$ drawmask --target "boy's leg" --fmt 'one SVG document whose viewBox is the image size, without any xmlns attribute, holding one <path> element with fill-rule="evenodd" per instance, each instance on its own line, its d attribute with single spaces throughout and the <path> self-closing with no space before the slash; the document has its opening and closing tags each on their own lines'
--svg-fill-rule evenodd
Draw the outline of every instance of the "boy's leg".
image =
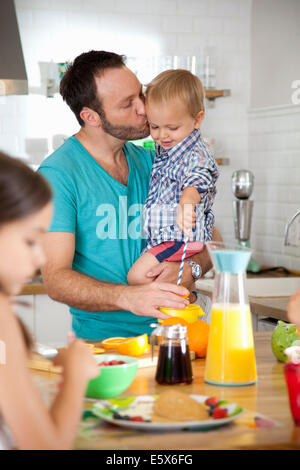
<svg viewBox="0 0 300 470">
<path fill-rule="evenodd" d="M 146 252 L 135 262 L 127 274 L 127 278 L 128 284 L 133 285 L 145 284 L 153 282 L 153 278 L 147 277 L 147 273 L 150 272 L 153 267 L 161 263 L 159 263 L 155 256 L 148 252 Z"/>
</svg>

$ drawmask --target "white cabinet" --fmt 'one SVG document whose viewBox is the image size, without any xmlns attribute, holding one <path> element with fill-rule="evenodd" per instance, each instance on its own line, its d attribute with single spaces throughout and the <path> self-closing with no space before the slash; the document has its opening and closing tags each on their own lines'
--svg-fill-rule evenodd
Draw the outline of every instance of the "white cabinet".
<svg viewBox="0 0 300 470">
<path fill-rule="evenodd" d="M 50 299 L 48 295 L 35 295 L 35 329 L 36 341 L 40 343 L 44 343 L 50 346 L 57 347 L 65 346 L 67 342 L 67 336 L 71 329 L 71 317 L 68 306 Z"/>
<path fill-rule="evenodd" d="M 17 300 L 28 303 L 28 307 L 21 305 L 17 305 L 16 312 L 31 332 L 36 342 L 46 344 L 55 347 L 61 347 L 67 344 L 67 336 L 71 329 L 71 325 L 72 319 L 67 305 L 54 301 L 47 294 L 40 294 L 36 295 L 26 295 L 17 297 Z"/>
</svg>

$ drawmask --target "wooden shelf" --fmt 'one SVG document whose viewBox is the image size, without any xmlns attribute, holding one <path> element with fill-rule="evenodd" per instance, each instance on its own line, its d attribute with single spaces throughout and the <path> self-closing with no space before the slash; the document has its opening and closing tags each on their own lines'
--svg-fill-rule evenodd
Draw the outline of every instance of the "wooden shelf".
<svg viewBox="0 0 300 470">
<path fill-rule="evenodd" d="M 206 99 L 210 100 L 214 100 L 217 98 L 221 97 L 230 96 L 231 94 L 231 90 L 227 89 L 222 90 L 208 89 L 209 90 L 205 90 L 205 95 Z"/>
<path fill-rule="evenodd" d="M 230 162 L 229 158 L 220 158 L 216 157 L 215 160 L 217 164 L 217 165 L 222 166 L 227 166 L 231 163 Z"/>
</svg>

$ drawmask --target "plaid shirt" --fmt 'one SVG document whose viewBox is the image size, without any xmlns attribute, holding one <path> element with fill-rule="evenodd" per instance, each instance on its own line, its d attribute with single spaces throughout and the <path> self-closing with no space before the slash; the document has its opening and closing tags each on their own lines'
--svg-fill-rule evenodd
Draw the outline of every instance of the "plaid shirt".
<svg viewBox="0 0 300 470">
<path fill-rule="evenodd" d="M 193 133 L 175 146 L 168 150 L 156 145 L 156 158 L 152 169 L 149 192 L 143 211 L 144 225 L 144 230 L 147 241 L 147 249 L 163 242 L 170 241 L 184 241 L 185 235 L 176 223 L 179 202 L 183 189 L 187 187 L 195 187 L 201 195 L 201 202 L 196 207 L 196 225 L 189 239 L 191 241 L 200 241 L 205 242 L 211 240 L 214 217 L 211 209 L 216 192 L 215 184 L 219 174 L 215 160 L 209 152 L 200 134 L 200 130 L 196 129 Z"/>
</svg>

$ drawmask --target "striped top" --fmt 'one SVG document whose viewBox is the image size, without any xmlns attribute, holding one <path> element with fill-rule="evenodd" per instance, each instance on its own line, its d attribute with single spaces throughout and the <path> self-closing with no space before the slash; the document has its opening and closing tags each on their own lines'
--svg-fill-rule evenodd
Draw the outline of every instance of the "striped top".
<svg viewBox="0 0 300 470">
<path fill-rule="evenodd" d="M 168 241 L 184 241 L 185 235 L 176 223 L 178 205 L 183 189 L 187 187 L 195 187 L 201 195 L 201 202 L 196 207 L 196 224 L 190 237 L 190 241 L 198 241 L 205 242 L 211 240 L 214 221 L 212 207 L 216 191 L 215 185 L 219 174 L 216 163 L 200 135 L 200 130 L 196 129 L 193 133 L 175 146 L 167 150 L 156 144 L 156 157 L 152 169 L 148 196 L 143 210 L 144 228 L 144 235 L 147 240 L 147 249 L 158 244 Z"/>
</svg>

